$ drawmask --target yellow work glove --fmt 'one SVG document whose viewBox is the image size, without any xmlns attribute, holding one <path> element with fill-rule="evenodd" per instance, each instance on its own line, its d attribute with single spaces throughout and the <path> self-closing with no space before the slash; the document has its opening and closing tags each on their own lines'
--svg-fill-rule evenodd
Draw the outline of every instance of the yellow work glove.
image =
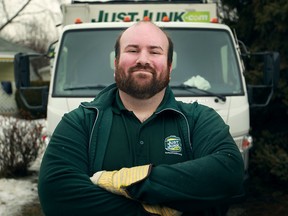
<svg viewBox="0 0 288 216">
<path fill-rule="evenodd" d="M 166 216 L 181 216 L 182 214 L 183 213 L 174 209 L 163 206 L 157 205 L 152 205 L 142 204 L 143 207 L 146 211 L 155 215 Z"/>
<path fill-rule="evenodd" d="M 138 166 L 130 168 L 123 168 L 118 171 L 103 171 L 97 172 L 90 178 L 92 182 L 102 188 L 115 194 L 122 195 L 126 197 L 130 198 L 125 189 L 129 186 L 140 181 L 145 179 L 149 175 L 152 165 L 145 165 L 141 166 Z"/>
</svg>

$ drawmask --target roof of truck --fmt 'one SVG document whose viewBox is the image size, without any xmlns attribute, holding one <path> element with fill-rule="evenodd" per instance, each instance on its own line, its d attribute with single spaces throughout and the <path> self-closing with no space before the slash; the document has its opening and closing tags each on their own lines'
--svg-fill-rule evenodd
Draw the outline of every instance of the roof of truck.
<svg viewBox="0 0 288 216">
<path fill-rule="evenodd" d="M 72 4 L 83 3 L 97 4 L 101 3 L 109 3 L 107 4 L 116 3 L 151 3 L 155 4 L 160 3 L 197 3 L 208 3 L 206 2 L 212 3 L 216 1 L 210 0 L 211 1 L 203 0 L 95 0 L 72 0 Z"/>
<path fill-rule="evenodd" d="M 230 29 L 227 25 L 223 24 L 215 23 L 206 23 L 198 22 L 200 23 L 194 22 L 154 22 L 159 26 L 165 28 L 170 28 L 168 27 L 175 28 L 196 28 L 217 29 L 221 29 L 230 31 Z M 104 28 L 126 28 L 134 24 L 136 22 L 102 22 L 98 23 L 91 23 L 71 24 L 64 27 L 64 30 L 73 29 L 83 29 Z"/>
</svg>

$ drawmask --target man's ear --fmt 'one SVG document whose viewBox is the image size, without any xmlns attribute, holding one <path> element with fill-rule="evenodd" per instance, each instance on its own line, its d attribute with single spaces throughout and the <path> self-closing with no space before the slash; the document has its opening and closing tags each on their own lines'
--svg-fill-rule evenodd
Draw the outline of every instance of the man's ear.
<svg viewBox="0 0 288 216">
<path fill-rule="evenodd" d="M 169 67 L 169 71 L 171 75 L 172 70 L 173 66 L 172 68 L 173 63 L 171 61 L 171 64 L 167 67 Z"/>
<path fill-rule="evenodd" d="M 114 62 L 114 75 L 113 73 L 114 77 L 115 79 L 115 72 L 117 64 L 117 59 L 115 57 Z"/>
</svg>

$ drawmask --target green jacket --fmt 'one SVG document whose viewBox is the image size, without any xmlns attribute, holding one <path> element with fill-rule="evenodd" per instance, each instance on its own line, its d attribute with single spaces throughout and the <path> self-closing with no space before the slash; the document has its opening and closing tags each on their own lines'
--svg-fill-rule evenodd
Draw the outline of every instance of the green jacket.
<svg viewBox="0 0 288 216">
<path fill-rule="evenodd" d="M 113 116 L 111 108 L 117 89 L 114 84 L 103 90 L 91 103 L 84 103 L 72 112 L 65 114 L 55 130 L 48 145 L 42 161 L 39 176 L 38 192 L 42 208 L 46 216 L 99 215 L 148 215 L 141 206 L 141 202 L 152 204 L 162 204 L 180 210 L 186 215 L 222 215 L 222 209 L 230 202 L 231 198 L 237 196 L 242 193 L 242 185 L 244 173 L 244 167 L 241 155 L 229 132 L 229 128 L 218 114 L 212 109 L 196 103 L 188 104 L 176 101 L 170 88 L 168 87 L 165 94 L 168 99 L 164 107 L 158 112 L 174 111 L 179 119 L 185 139 L 185 143 L 189 143 L 190 148 L 186 150 L 190 152 L 191 160 L 171 165 L 162 165 L 154 166 L 148 178 L 141 182 L 133 185 L 128 188 L 133 200 L 108 192 L 94 185 L 90 180 L 90 176 L 101 169 Z"/>
</svg>

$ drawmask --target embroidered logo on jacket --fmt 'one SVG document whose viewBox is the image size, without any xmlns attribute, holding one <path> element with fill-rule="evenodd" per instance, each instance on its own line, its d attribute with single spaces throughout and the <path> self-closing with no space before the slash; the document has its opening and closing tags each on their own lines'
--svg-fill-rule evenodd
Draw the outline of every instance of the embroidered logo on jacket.
<svg viewBox="0 0 288 216">
<path fill-rule="evenodd" d="M 166 138 L 164 143 L 165 147 L 165 154 L 175 154 L 183 156 L 182 155 L 182 146 L 181 139 L 178 137 L 174 135 L 171 135 Z"/>
</svg>

